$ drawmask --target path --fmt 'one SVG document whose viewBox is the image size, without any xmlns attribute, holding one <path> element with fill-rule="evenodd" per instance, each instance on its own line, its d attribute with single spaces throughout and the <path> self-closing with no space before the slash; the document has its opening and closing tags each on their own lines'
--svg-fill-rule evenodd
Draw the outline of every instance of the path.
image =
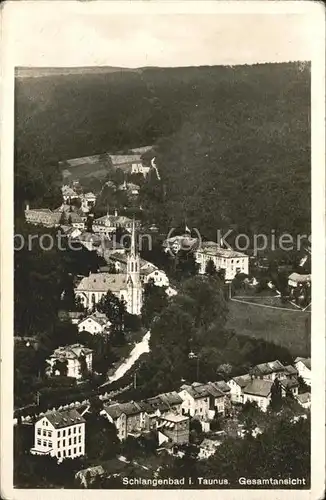
<svg viewBox="0 0 326 500">
<path fill-rule="evenodd" d="M 252 305 L 259 307 L 274 309 L 285 311 L 297 312 L 301 312 L 304 310 L 300 309 L 301 310 L 287 308 L 283 307 L 272 306 L 263 304 L 256 303 L 248 301 L 231 298 L 230 300 L 233 301 L 240 303 L 242 303 Z"/>
<path fill-rule="evenodd" d="M 143 353 L 149 352 L 150 331 L 148 331 L 140 342 L 136 344 L 134 348 L 131 352 L 129 357 L 119 366 L 115 372 L 101 387 L 108 385 L 124 376 L 126 372 L 130 369 Z"/>
</svg>

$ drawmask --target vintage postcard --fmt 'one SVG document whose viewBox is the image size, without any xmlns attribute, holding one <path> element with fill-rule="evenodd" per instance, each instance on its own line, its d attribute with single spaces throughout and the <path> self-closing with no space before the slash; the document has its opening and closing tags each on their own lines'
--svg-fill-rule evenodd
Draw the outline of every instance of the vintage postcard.
<svg viewBox="0 0 326 500">
<path fill-rule="evenodd" d="M 153 494 L 191 498 L 198 493 L 209 498 L 322 499 L 325 475 L 325 327 L 325 95 L 325 12 L 321 2 L 95 1 L 8 1 L 2 6 L 1 251 L 1 490 L 3 499 L 83 497 L 106 495 L 134 499 Z"/>
</svg>

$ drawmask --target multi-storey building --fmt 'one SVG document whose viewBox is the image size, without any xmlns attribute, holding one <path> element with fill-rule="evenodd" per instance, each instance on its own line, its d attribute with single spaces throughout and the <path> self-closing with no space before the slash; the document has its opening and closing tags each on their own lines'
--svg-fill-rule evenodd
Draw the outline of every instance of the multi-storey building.
<svg viewBox="0 0 326 500">
<path fill-rule="evenodd" d="M 92 362 L 93 350 L 86 347 L 80 344 L 75 344 L 73 345 L 69 345 L 62 347 L 58 347 L 46 361 L 48 365 L 46 369 L 46 374 L 49 376 L 63 375 L 78 379 L 82 378 L 84 373 L 88 372 L 92 372 Z"/>
<path fill-rule="evenodd" d="M 85 455 L 85 420 L 74 408 L 66 411 L 54 411 L 48 412 L 35 423 L 34 434 L 34 447 L 30 450 L 32 454 L 45 455 L 55 456 L 60 461 L 66 458 L 74 458 Z"/>
<path fill-rule="evenodd" d="M 211 241 L 201 243 L 194 253 L 196 261 L 199 265 L 199 273 L 205 275 L 207 263 L 211 260 L 214 264 L 217 270 L 225 270 L 225 280 L 233 280 L 237 273 L 249 274 L 249 256 L 241 252 L 223 248 L 218 244 Z"/>
</svg>

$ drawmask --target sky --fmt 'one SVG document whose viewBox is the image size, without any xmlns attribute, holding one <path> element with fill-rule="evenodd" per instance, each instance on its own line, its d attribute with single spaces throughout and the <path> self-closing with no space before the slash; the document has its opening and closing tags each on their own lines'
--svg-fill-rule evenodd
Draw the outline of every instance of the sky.
<svg viewBox="0 0 326 500">
<path fill-rule="evenodd" d="M 204 10 L 205 2 L 189 2 L 196 9 L 172 9 L 171 4 L 166 8 L 155 9 L 154 3 L 138 2 L 128 3 L 126 12 L 121 12 L 124 2 L 120 2 L 112 9 L 114 2 L 77 2 L 73 1 L 31 2 L 8 2 L 7 30 L 10 35 L 11 51 L 14 56 L 16 66 L 121 66 L 125 67 L 162 66 L 220 65 L 248 64 L 260 62 L 310 60 L 314 35 L 313 23 L 306 14 L 287 14 L 283 11 L 277 14 L 269 13 L 261 9 L 257 14 L 257 5 L 265 2 L 255 2 L 255 10 L 251 13 L 242 7 L 242 13 L 221 11 L 220 6 Z M 239 2 L 232 2 L 232 8 Z"/>
</svg>

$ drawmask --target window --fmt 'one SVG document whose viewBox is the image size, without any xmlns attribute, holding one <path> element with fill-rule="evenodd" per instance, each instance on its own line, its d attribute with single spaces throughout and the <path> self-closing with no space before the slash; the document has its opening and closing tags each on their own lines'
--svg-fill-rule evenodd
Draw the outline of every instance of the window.
<svg viewBox="0 0 326 500">
<path fill-rule="evenodd" d="M 80 445 L 79 450 L 80 454 L 82 451 L 82 447 Z"/>
<path fill-rule="evenodd" d="M 41 445 L 41 439 L 37 439 L 37 445 Z"/>
<path fill-rule="evenodd" d="M 69 428 L 68 431 L 68 435 L 71 435 L 71 428 Z"/>
<path fill-rule="evenodd" d="M 52 437 L 52 431 L 49 430 L 48 433 L 48 437 Z"/>
<path fill-rule="evenodd" d="M 47 441 L 45 440 L 43 440 L 43 446 L 47 446 Z"/>
<path fill-rule="evenodd" d="M 78 440 L 79 443 L 81 443 L 81 435 L 79 435 Z"/>
<path fill-rule="evenodd" d="M 68 456 L 71 456 L 71 449 L 69 449 L 68 452 Z"/>
<path fill-rule="evenodd" d="M 51 449 L 52 447 L 52 441 L 48 441 L 48 445 Z"/>
<path fill-rule="evenodd" d="M 47 434 L 46 430 L 43 430 L 43 436 L 46 436 Z"/>
<path fill-rule="evenodd" d="M 64 448 L 66 444 L 66 440 L 64 439 L 63 439 L 63 446 Z"/>
<path fill-rule="evenodd" d="M 41 435 L 41 430 L 39 427 L 37 430 L 37 435 Z"/>
<path fill-rule="evenodd" d="M 58 431 L 58 438 L 60 438 L 60 431 Z"/>
<path fill-rule="evenodd" d="M 73 441 L 75 445 L 77 443 L 77 439 L 78 438 L 74 437 L 74 441 Z"/>
<path fill-rule="evenodd" d="M 64 430 L 63 429 L 62 436 L 64 437 L 66 435 L 66 431 Z"/>
<path fill-rule="evenodd" d="M 74 434 L 75 434 L 77 430 L 77 428 L 75 426 L 73 430 Z"/>
<path fill-rule="evenodd" d="M 69 439 L 68 446 L 70 446 L 72 441 L 70 437 Z"/>
<path fill-rule="evenodd" d="M 61 452 L 59 450 L 58 454 L 58 458 L 62 457 L 61 456 Z"/>
<path fill-rule="evenodd" d="M 78 453 L 77 452 L 77 448 L 75 446 L 74 450 L 74 454 Z"/>
<path fill-rule="evenodd" d="M 64 450 L 63 453 L 63 457 L 66 457 L 66 450 Z"/>
<path fill-rule="evenodd" d="M 58 448 L 62 447 L 61 446 L 61 442 L 59 439 L 58 444 Z"/>
</svg>

